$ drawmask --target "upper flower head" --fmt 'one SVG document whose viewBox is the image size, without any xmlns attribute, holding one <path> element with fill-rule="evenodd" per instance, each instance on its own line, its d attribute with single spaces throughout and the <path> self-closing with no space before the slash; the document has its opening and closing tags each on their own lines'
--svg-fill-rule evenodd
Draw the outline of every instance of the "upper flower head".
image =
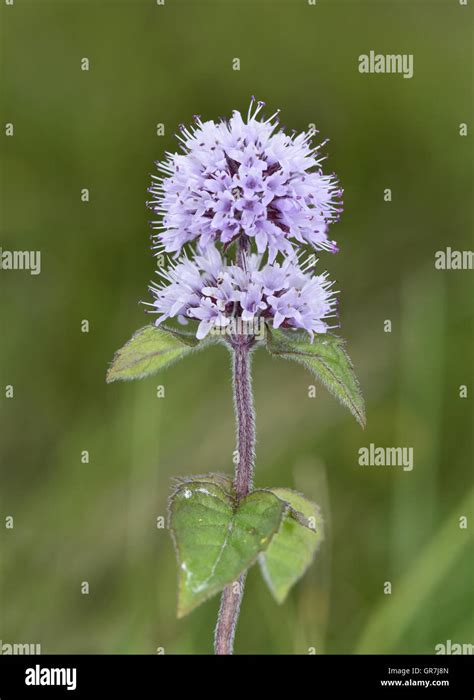
<svg viewBox="0 0 474 700">
<path fill-rule="evenodd" d="M 259 102 L 253 110 L 253 99 L 245 122 L 238 110 L 227 120 L 203 122 L 195 116 L 196 126 L 189 128 L 181 127 L 182 154 L 167 153 L 167 159 L 157 165 L 163 176 L 154 176 L 154 184 L 148 189 L 154 197 L 148 205 L 162 218 L 154 224 L 157 242 L 168 252 L 178 252 L 188 242 L 197 240 L 202 250 L 210 243 L 229 243 L 241 236 L 254 240 L 259 254 L 268 251 L 271 263 L 279 252 L 294 256 L 293 246 L 307 243 L 317 249 L 337 250 L 335 243 L 327 238 L 328 225 L 338 219 L 341 209 L 341 190 L 334 175 L 323 175 L 321 168 L 320 146 L 311 147 L 311 132 L 288 135 L 278 125 L 277 112 L 266 120 L 258 119 L 263 103 Z"/>
<path fill-rule="evenodd" d="M 194 319 L 200 322 L 196 334 L 198 339 L 204 338 L 213 328 L 224 329 L 231 323 L 231 319 L 239 319 L 250 324 L 258 319 L 262 319 L 275 328 L 281 327 L 307 330 L 311 337 L 316 333 L 325 333 L 330 327 L 326 321 L 335 314 L 336 300 L 326 273 L 315 276 L 305 268 L 300 266 L 295 258 L 288 258 L 280 264 L 276 262 L 263 264 L 262 255 L 254 254 L 244 257 L 241 265 L 227 264 L 213 246 L 208 246 L 205 252 L 191 260 L 184 257 L 170 269 L 160 273 L 165 283 L 151 287 L 155 300 L 152 306 L 160 316 L 155 325 L 168 318 Z"/>
</svg>

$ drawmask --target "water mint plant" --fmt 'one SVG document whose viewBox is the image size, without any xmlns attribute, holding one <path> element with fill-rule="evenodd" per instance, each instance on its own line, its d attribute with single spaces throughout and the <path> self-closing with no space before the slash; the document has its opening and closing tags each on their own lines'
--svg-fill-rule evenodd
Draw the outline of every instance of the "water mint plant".
<svg viewBox="0 0 474 700">
<path fill-rule="evenodd" d="M 257 562 L 269 589 L 279 604 L 308 568 L 323 538 L 323 518 L 317 505 L 292 489 L 278 487 L 254 488 L 255 448 L 255 416 L 250 365 L 254 351 L 264 347 L 272 357 L 300 362 L 349 409 L 363 427 L 365 423 L 363 398 L 342 338 L 332 332 L 339 327 L 337 293 L 326 271 L 320 272 L 316 253 L 339 250 L 327 233 L 342 211 L 342 191 L 335 176 L 322 173 L 321 145 L 311 145 L 314 133 L 288 134 L 280 127 L 277 113 L 266 119 L 261 116 L 263 103 L 252 100 L 246 119 L 236 110 L 230 119 L 203 121 L 197 116 L 192 128 L 181 127 L 181 153 L 168 153 L 165 161 L 157 163 L 158 174 L 153 176 L 148 205 L 158 217 L 153 223 L 153 248 L 159 262 L 156 281 L 150 286 L 149 312 L 156 316 L 153 323 L 140 329 L 116 354 L 106 376 L 109 382 L 147 377 L 191 353 L 217 342 L 227 348 L 232 357 L 232 379 L 236 424 L 235 474 L 223 464 L 210 473 L 177 478 L 169 502 L 169 527 L 174 542 L 178 564 L 178 617 L 184 616 L 213 595 L 222 593 L 215 635 L 215 653 L 231 655 L 247 570 Z"/>
</svg>

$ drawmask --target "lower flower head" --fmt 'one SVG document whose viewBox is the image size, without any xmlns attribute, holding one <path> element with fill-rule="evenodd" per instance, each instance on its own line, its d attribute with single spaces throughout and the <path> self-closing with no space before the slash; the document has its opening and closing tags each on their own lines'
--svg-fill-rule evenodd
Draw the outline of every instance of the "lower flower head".
<svg viewBox="0 0 474 700">
<path fill-rule="evenodd" d="M 314 333 L 325 333 L 330 327 L 327 321 L 336 314 L 336 297 L 326 273 L 316 275 L 312 274 L 310 261 L 301 266 L 296 258 L 287 258 L 281 263 L 263 263 L 263 256 L 256 254 L 244 256 L 240 265 L 228 264 L 214 246 L 208 246 L 206 250 L 192 259 L 182 258 L 170 269 L 158 273 L 163 278 L 161 283 L 150 288 L 154 296 L 153 311 L 159 315 L 156 325 L 171 317 L 183 322 L 194 320 L 198 322 L 196 333 L 197 339 L 202 339 L 210 332 L 224 329 L 237 319 L 250 324 L 262 319 L 274 328 L 280 327 L 306 330 L 312 338 Z"/>
</svg>

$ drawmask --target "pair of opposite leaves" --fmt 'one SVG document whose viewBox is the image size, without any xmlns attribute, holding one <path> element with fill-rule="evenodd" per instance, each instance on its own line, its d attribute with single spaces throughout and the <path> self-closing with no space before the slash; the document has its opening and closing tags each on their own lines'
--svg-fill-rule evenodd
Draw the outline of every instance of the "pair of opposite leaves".
<svg viewBox="0 0 474 700">
<path fill-rule="evenodd" d="M 179 590 L 178 613 L 181 617 L 237 579 L 258 559 L 266 581 L 276 599 L 282 603 L 290 589 L 308 567 L 322 539 L 322 520 L 317 506 L 302 496 L 288 489 L 258 489 L 237 503 L 230 478 L 220 475 L 211 474 L 206 476 L 180 480 L 170 500 L 170 526 L 177 553 L 179 569 Z M 302 364 L 343 404 L 350 410 L 361 426 L 365 425 L 364 402 L 350 359 L 345 351 L 343 339 L 331 334 L 316 335 L 311 343 L 306 334 L 267 327 L 264 344 L 272 356 L 293 360 Z M 217 339 L 212 337 L 199 341 L 192 335 L 173 328 L 148 326 L 141 329 L 116 354 L 107 374 L 108 382 L 146 377 L 166 367 L 195 350 L 203 348 Z"/>
<path fill-rule="evenodd" d="M 183 617 L 205 600 L 237 580 L 258 559 L 266 582 L 277 601 L 282 602 L 295 582 L 302 576 L 310 564 L 322 539 L 322 520 L 318 507 L 296 492 L 281 488 L 256 490 L 237 502 L 230 478 L 223 475 L 210 474 L 187 479 L 180 479 L 170 499 L 170 527 L 178 559 L 179 575 L 178 616 Z"/>
</svg>

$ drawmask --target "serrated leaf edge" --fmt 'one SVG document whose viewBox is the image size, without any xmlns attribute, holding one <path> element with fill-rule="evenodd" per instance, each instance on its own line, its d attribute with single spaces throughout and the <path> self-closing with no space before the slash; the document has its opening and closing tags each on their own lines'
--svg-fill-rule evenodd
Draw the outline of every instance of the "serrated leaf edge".
<svg viewBox="0 0 474 700">
<path fill-rule="evenodd" d="M 116 351 L 112 360 L 109 365 L 106 375 L 106 383 L 110 384 L 116 381 L 131 381 L 148 377 L 153 375 L 167 368 L 184 357 L 186 355 L 212 344 L 212 340 L 206 339 L 193 344 L 184 341 L 179 334 L 168 328 L 160 328 L 150 325 L 141 328 L 136 331 L 123 346 Z M 177 340 L 181 341 L 182 345 L 182 351 L 179 356 L 167 362 L 163 368 L 149 372 L 144 372 L 132 377 L 113 377 L 114 366 L 121 354 L 137 337 L 137 336 L 148 328 L 153 328 L 173 336 Z M 130 364 L 130 368 L 143 361 L 143 357 Z M 155 352 L 150 354 L 150 359 L 166 352 Z"/>
<path fill-rule="evenodd" d="M 344 355 L 352 372 L 354 380 L 360 399 L 362 406 L 362 411 L 358 408 L 345 388 L 344 383 L 339 380 L 334 374 L 332 370 L 317 353 L 309 353 L 286 348 L 279 349 L 279 341 L 274 342 L 272 333 L 267 328 L 269 339 L 266 346 L 271 355 L 284 359 L 289 360 L 293 359 L 301 364 L 327 388 L 330 393 L 330 385 L 323 377 L 319 376 L 303 358 L 307 357 L 312 358 L 317 358 L 333 378 L 335 382 L 343 391 L 346 400 L 339 400 L 349 406 L 351 411 L 359 424 L 364 429 L 366 425 L 365 406 L 363 396 L 360 388 L 360 384 L 354 370 L 354 366 L 350 357 L 345 349 L 345 340 L 333 334 L 328 334 L 330 337 L 335 339 Z M 301 334 L 295 334 L 298 339 L 303 339 Z M 324 334 L 318 334 L 318 337 L 324 337 Z"/>
</svg>

